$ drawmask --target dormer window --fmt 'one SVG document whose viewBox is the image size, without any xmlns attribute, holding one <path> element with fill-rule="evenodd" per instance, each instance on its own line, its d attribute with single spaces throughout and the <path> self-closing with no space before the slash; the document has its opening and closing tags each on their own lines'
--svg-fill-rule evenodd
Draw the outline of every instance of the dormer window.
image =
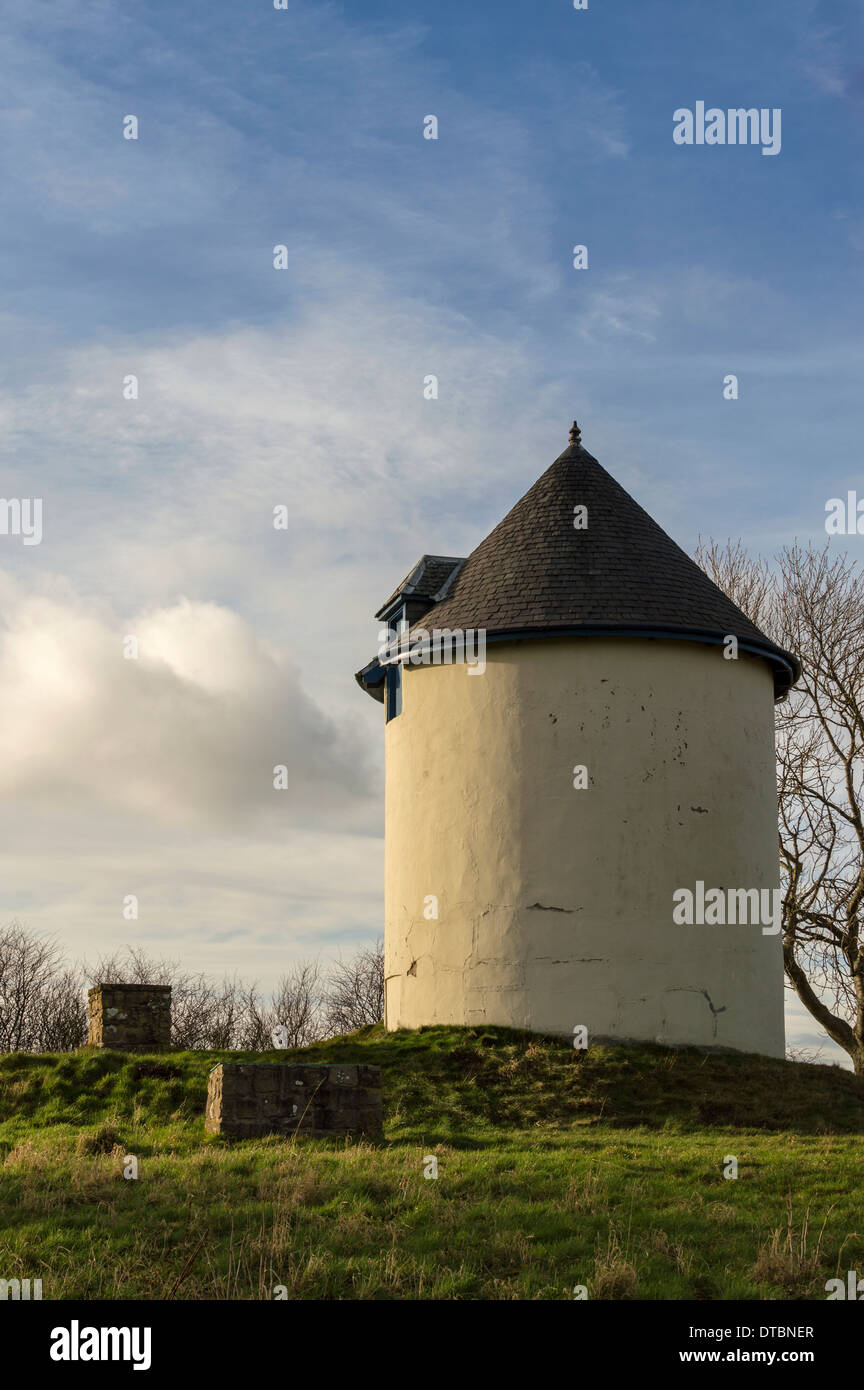
<svg viewBox="0 0 864 1390">
<path fill-rule="evenodd" d="M 463 558 L 425 555 L 375 615 L 379 623 L 385 625 L 395 654 L 398 641 L 404 636 L 399 624 L 414 625 L 442 599 L 464 562 Z M 391 654 L 382 647 L 381 630 L 379 626 L 379 656 L 355 675 L 359 684 L 374 698 L 384 703 L 387 722 L 402 710 L 402 684 L 403 676 L 401 663 L 387 659 Z"/>
</svg>

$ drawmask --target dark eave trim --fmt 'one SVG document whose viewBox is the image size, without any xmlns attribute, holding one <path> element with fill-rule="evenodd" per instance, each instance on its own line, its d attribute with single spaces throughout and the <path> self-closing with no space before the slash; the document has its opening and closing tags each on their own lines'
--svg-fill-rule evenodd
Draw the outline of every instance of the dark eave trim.
<svg viewBox="0 0 864 1390">
<path fill-rule="evenodd" d="M 650 640 L 674 640 L 695 642 L 704 645 L 722 646 L 727 636 L 735 636 L 739 649 L 766 660 L 774 672 L 775 699 L 782 698 L 801 676 L 801 664 L 797 657 L 767 642 L 761 643 L 756 639 L 742 637 L 735 633 L 719 633 L 715 631 L 669 627 L 613 626 L 557 627 L 521 628 L 486 630 L 485 643 L 547 639 L 551 638 L 632 637 Z M 407 665 L 410 649 L 392 660 L 400 660 Z M 431 643 L 419 643 L 421 652 L 431 647 Z M 434 630 L 434 622 L 428 630 Z"/>
<path fill-rule="evenodd" d="M 386 672 L 376 658 L 355 674 L 355 680 L 364 691 L 380 703 L 384 704 L 384 696 Z"/>
</svg>

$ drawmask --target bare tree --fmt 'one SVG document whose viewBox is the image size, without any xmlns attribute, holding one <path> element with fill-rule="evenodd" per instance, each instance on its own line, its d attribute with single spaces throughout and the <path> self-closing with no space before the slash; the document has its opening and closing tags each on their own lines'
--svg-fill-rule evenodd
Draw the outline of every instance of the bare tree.
<svg viewBox="0 0 864 1390">
<path fill-rule="evenodd" d="M 171 1031 L 172 1046 L 178 1049 L 231 1049 L 239 1045 L 237 1039 L 245 1030 L 243 986 L 236 980 L 225 978 L 219 986 L 203 973 L 184 973 L 176 960 L 151 958 L 141 947 L 127 946 L 121 950 L 100 958 L 95 967 L 87 967 L 90 983 L 140 983 L 167 984 L 172 986 Z"/>
<path fill-rule="evenodd" d="M 318 963 L 300 962 L 284 973 L 269 1001 L 262 996 L 257 983 L 226 978 L 217 986 L 206 975 L 182 973 L 176 960 L 151 958 L 142 948 L 129 946 L 102 959 L 89 972 L 93 982 L 159 983 L 172 985 L 172 1045 L 178 1048 L 197 1048 L 253 1051 L 273 1049 L 276 1024 L 284 1025 L 288 1047 L 300 1047 L 325 1036 L 325 1020 L 321 997 L 321 978 Z"/>
<path fill-rule="evenodd" d="M 0 1050 L 11 1051 L 25 1050 L 36 1051 L 61 1050 L 79 1046 L 86 1040 L 86 1017 L 80 973 L 64 964 L 60 949 L 52 938 L 27 931 L 19 922 L 13 922 L 0 932 Z"/>
<path fill-rule="evenodd" d="M 257 982 L 248 983 L 241 982 L 238 988 L 238 1019 L 234 1047 L 240 1050 L 249 1051 L 267 1050 L 273 1047 L 271 1012 L 259 992 Z"/>
<path fill-rule="evenodd" d="M 384 1010 L 384 943 L 380 938 L 373 947 L 360 949 L 348 962 L 340 960 L 333 964 L 326 989 L 324 1005 L 328 1034 L 342 1034 L 382 1021 Z"/>
<path fill-rule="evenodd" d="M 322 984 L 319 962 L 298 962 L 280 979 L 272 997 L 271 1016 L 271 1034 L 277 1025 L 284 1029 L 285 1046 L 292 1048 L 304 1047 L 325 1037 L 326 1022 L 321 994 Z"/>
<path fill-rule="evenodd" d="M 79 966 L 63 966 L 42 992 L 38 1038 L 31 1043 L 33 1050 L 49 1052 L 72 1051 L 86 1044 L 88 1033 L 88 1013 L 83 975 Z"/>
<path fill-rule="evenodd" d="M 750 560 L 740 545 L 700 544 L 696 557 L 712 578 L 776 643 L 798 654 L 804 667 L 800 682 L 777 708 L 777 741 L 780 857 L 783 883 L 783 951 L 787 977 L 804 1005 L 834 1041 L 849 1054 L 857 1074 L 864 1074 L 864 950 L 860 939 L 864 909 L 864 573 L 845 556 L 795 544 L 779 552 L 776 572 L 759 560 Z"/>
<path fill-rule="evenodd" d="M 786 1060 L 804 1064 L 823 1065 L 829 1065 L 832 1063 L 825 1063 L 823 1057 L 823 1048 L 800 1047 L 792 1045 L 787 1045 L 785 1051 Z"/>
<path fill-rule="evenodd" d="M 177 1037 L 182 1040 L 176 1045 L 191 1049 L 200 1048 L 216 1050 L 230 1050 L 236 1046 L 235 1040 L 240 1026 L 242 1007 L 239 982 L 234 978 L 224 977 L 220 986 L 212 986 L 204 975 L 187 984 L 185 996 L 181 1001 L 181 1013 L 177 1023 Z"/>
<path fill-rule="evenodd" d="M 184 972 L 176 960 L 152 957 L 141 947 L 129 945 L 99 958 L 95 965 L 67 965 L 56 943 L 13 923 L 0 932 L 0 1051 L 18 1050 L 69 1051 L 87 1042 L 86 984 L 167 984 L 172 986 L 172 1047 L 179 1049 L 233 1050 L 256 1051 L 274 1048 L 274 1030 L 280 1025 L 284 1045 L 295 1048 L 378 1021 L 383 1015 L 383 942 L 359 951 L 350 961 L 337 961 L 325 979 L 318 962 L 301 961 L 288 968 L 267 1000 L 256 983 L 225 977 L 219 985 L 203 973 Z"/>
<path fill-rule="evenodd" d="M 85 962 L 84 968 L 91 986 L 99 984 L 143 983 L 162 984 L 171 984 L 177 969 L 176 962 L 165 960 L 154 960 L 140 947 L 125 946 L 106 956 L 100 956 L 94 967 Z"/>
</svg>

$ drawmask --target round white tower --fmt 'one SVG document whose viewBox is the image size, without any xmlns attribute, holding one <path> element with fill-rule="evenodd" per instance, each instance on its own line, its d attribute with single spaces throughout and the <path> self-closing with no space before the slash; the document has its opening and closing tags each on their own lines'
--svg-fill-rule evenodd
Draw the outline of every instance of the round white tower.
<svg viewBox="0 0 864 1390">
<path fill-rule="evenodd" d="M 389 1029 L 435 1024 L 500 1025 L 561 1034 L 584 1026 L 590 1039 L 611 1038 L 726 1047 L 783 1055 L 783 972 L 780 941 L 772 918 L 779 879 L 772 704 L 798 676 L 797 659 L 770 643 L 584 449 L 574 425 L 569 447 L 468 559 L 425 556 L 377 615 L 393 629 L 401 620 L 404 634 L 357 676 L 386 705 L 386 1022 Z"/>
</svg>

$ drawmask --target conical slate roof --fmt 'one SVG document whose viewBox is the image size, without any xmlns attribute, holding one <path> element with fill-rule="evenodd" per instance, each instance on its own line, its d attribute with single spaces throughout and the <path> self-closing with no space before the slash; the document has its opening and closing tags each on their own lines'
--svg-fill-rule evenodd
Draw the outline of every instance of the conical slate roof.
<svg viewBox="0 0 864 1390">
<path fill-rule="evenodd" d="M 774 669 L 776 694 L 783 694 L 800 675 L 800 663 L 769 640 L 581 445 L 575 424 L 570 445 L 463 563 L 442 599 L 415 625 L 427 629 L 485 629 L 488 636 L 558 634 L 675 637 L 720 644 L 727 635 L 738 637 L 739 647 L 765 657 Z M 587 507 L 587 529 L 574 529 L 575 507 Z"/>
</svg>

